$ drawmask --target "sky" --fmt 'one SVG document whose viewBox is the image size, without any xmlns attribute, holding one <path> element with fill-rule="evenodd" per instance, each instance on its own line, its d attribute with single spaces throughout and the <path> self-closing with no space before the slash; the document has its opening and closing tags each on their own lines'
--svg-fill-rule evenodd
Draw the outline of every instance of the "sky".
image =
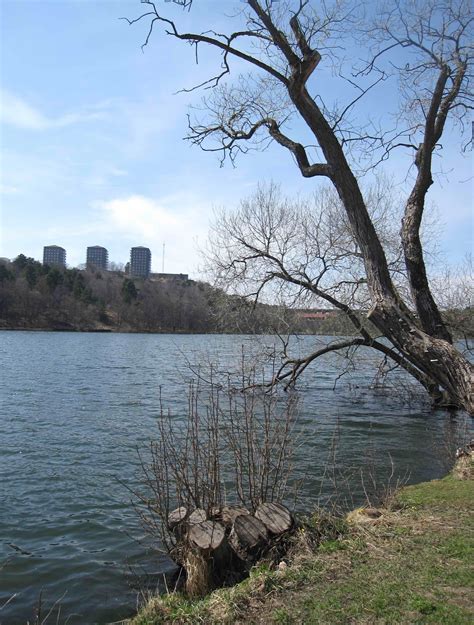
<svg viewBox="0 0 474 625">
<path fill-rule="evenodd" d="M 191 87 L 207 77 L 220 61 L 216 55 L 204 50 L 197 66 L 191 47 L 154 32 L 149 45 L 142 51 L 147 25 L 141 22 L 131 27 L 119 17 L 137 17 L 143 8 L 137 0 L 0 0 L 1 45 L 0 52 L 0 257 L 14 258 L 20 253 L 42 260 L 43 245 L 60 245 L 66 249 L 68 266 L 84 264 L 87 245 L 105 245 L 113 262 L 127 263 L 131 246 L 144 245 L 152 250 L 152 271 L 162 271 L 162 248 L 165 243 L 164 272 L 182 272 L 199 279 L 203 264 L 198 250 L 206 244 L 207 232 L 215 211 L 223 207 L 231 209 L 252 193 L 260 182 L 276 181 L 288 195 L 313 193 L 320 181 L 302 179 L 289 153 L 276 145 L 263 152 L 252 151 L 232 165 L 220 166 L 219 158 L 185 142 L 188 106 L 199 104 L 202 93 L 176 93 L 184 87 Z M 456 264 L 473 248 L 472 157 L 458 153 L 458 136 L 446 137 L 442 175 L 437 176 L 429 197 L 440 218 L 441 246 L 447 264 Z M 169 4 L 161 3 L 189 27 L 225 29 L 230 19 L 220 13 L 223 6 L 228 14 L 235 2 L 224 0 L 200 0 L 189 14 Z M 411 156 L 403 153 L 392 160 L 386 170 L 389 176 L 403 186 Z M 383 116 L 392 96 L 386 89 L 369 101 L 370 114 Z M 333 78 L 323 62 L 319 79 L 322 88 L 332 89 Z M 245 69 L 236 63 L 236 73 Z"/>
</svg>

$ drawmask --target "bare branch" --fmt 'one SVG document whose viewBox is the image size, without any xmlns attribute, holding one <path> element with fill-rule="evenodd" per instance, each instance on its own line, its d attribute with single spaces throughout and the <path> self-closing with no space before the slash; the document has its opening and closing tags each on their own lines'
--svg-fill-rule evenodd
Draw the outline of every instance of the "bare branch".
<svg viewBox="0 0 474 625">
<path fill-rule="evenodd" d="M 279 72 L 274 68 L 260 60 L 232 46 L 230 43 L 240 36 L 239 31 L 229 36 L 223 36 L 224 40 L 222 41 L 215 37 L 197 33 L 180 33 L 177 28 L 175 22 L 161 15 L 156 8 L 156 3 L 149 0 L 142 0 L 142 3 L 152 6 L 152 11 L 146 13 L 133 20 L 125 19 L 132 25 L 144 17 L 152 15 L 153 17 L 150 23 L 150 29 L 143 45 L 143 47 L 147 46 L 156 23 L 160 22 L 170 27 L 165 30 L 166 34 L 180 40 L 188 42 L 196 46 L 200 43 L 206 44 L 216 48 L 222 51 L 224 55 L 224 63 L 227 64 L 227 57 L 229 54 L 245 61 L 255 66 L 271 75 L 284 84 L 288 83 L 286 77 Z M 189 2 L 186 6 L 190 6 Z"/>
<path fill-rule="evenodd" d="M 306 151 L 303 145 L 292 140 L 283 134 L 275 120 L 267 120 L 266 124 L 270 134 L 278 143 L 292 152 L 304 177 L 309 177 L 320 176 L 331 177 L 331 167 L 325 163 L 315 164 L 310 164 L 307 155 Z"/>
</svg>

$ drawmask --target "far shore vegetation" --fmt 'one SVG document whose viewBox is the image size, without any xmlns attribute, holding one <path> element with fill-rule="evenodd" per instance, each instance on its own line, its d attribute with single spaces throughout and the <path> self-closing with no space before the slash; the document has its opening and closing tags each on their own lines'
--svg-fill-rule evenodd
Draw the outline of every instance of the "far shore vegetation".
<svg viewBox="0 0 474 625">
<path fill-rule="evenodd" d="M 350 335 L 353 331 L 353 325 L 343 312 L 332 309 L 291 309 L 276 305 L 256 304 L 241 297 L 229 295 L 205 282 L 179 278 L 132 279 L 122 271 L 109 271 L 70 269 L 45 265 L 21 254 L 11 262 L 0 261 L 0 329 L 123 332 L 178 333 L 266 333 L 334 335 Z M 446 322 L 458 339 L 474 337 L 474 309 L 468 306 L 460 309 L 442 311 Z"/>
</svg>

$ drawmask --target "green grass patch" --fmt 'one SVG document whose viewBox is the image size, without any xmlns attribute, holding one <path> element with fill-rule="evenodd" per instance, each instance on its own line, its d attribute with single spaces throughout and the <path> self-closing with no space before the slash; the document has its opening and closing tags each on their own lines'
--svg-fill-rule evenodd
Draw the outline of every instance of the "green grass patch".
<svg viewBox="0 0 474 625">
<path fill-rule="evenodd" d="M 464 508 L 469 509 L 472 505 L 473 484 L 472 480 L 460 480 L 452 475 L 449 475 L 443 479 L 406 487 L 400 491 L 397 500 L 400 504 L 411 507 L 429 507 L 448 506 L 454 509 Z"/>
</svg>

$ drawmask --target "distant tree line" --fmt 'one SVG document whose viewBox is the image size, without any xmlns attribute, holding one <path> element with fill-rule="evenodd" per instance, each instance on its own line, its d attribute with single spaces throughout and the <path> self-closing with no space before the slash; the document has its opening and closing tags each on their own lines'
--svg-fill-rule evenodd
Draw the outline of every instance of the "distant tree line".
<svg viewBox="0 0 474 625">
<path fill-rule="evenodd" d="M 132 279 L 121 271 L 108 271 L 69 269 L 46 265 L 20 254 L 12 263 L 0 263 L 0 328 L 37 328 L 67 330 L 84 330 L 205 333 L 210 332 L 259 332 L 284 330 L 287 325 L 287 319 L 282 321 L 280 308 L 260 306 L 257 311 L 239 298 L 231 298 L 208 284 L 191 280 L 146 280 Z"/>
<path fill-rule="evenodd" d="M 274 305 L 256 304 L 236 295 L 229 295 L 207 283 L 190 280 L 146 280 L 132 279 L 121 271 L 107 271 L 70 269 L 45 265 L 22 254 L 10 263 L 0 263 L 0 328 L 15 328 L 152 332 L 217 333 L 259 333 L 349 335 L 353 329 L 345 316 L 336 312 L 330 317 L 318 319 L 304 317 L 301 311 Z M 474 310 L 450 310 L 446 314 L 450 322 L 459 328 L 460 335 L 474 336 Z"/>
</svg>

